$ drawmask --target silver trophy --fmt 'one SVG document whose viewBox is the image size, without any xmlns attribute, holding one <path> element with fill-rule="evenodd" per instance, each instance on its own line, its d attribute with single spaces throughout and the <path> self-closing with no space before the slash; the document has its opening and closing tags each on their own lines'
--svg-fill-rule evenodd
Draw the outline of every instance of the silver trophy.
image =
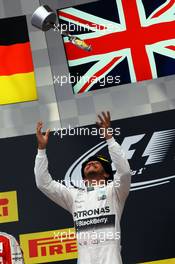
<svg viewBox="0 0 175 264">
<path fill-rule="evenodd" d="M 45 5 L 38 7 L 33 14 L 31 20 L 32 25 L 43 31 L 47 31 L 51 29 L 51 28 L 59 32 L 64 36 L 68 37 L 69 41 L 77 47 L 87 51 L 91 51 L 91 46 L 86 43 L 86 42 L 75 36 L 71 35 L 69 31 L 65 30 L 61 32 L 60 29 L 60 25 L 56 25 L 57 17 L 55 13 L 49 6 Z"/>
</svg>

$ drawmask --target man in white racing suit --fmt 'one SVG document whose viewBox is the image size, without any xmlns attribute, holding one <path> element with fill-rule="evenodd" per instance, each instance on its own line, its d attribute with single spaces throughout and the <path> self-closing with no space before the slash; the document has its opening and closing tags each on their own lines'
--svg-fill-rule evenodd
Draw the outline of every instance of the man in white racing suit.
<svg viewBox="0 0 175 264">
<path fill-rule="evenodd" d="M 48 171 L 48 160 L 46 154 L 46 148 L 50 130 L 48 129 L 44 136 L 41 131 L 43 125 L 41 121 L 37 125 L 38 153 L 36 157 L 35 168 L 36 184 L 39 189 L 52 200 L 60 206 L 67 210 L 72 214 L 76 230 L 78 246 L 78 259 L 80 264 L 122 264 L 120 249 L 120 221 L 126 199 L 128 195 L 130 187 L 131 177 L 129 164 L 122 149 L 112 136 L 109 132 L 110 124 L 110 112 L 106 113 L 102 112 L 102 115 L 98 115 L 99 119 L 98 126 L 104 129 L 104 136 L 107 142 L 110 156 L 116 168 L 116 172 L 114 176 L 112 174 L 112 168 L 110 163 L 106 158 L 99 156 L 93 156 L 82 164 L 82 177 L 85 184 L 85 188 L 66 187 L 66 186 L 52 179 Z"/>
</svg>

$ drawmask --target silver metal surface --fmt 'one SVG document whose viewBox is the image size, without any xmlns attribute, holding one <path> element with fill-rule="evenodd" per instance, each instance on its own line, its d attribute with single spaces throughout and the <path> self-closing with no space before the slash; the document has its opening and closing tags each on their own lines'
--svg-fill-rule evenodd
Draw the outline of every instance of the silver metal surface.
<svg viewBox="0 0 175 264">
<path fill-rule="evenodd" d="M 53 28 L 53 26 L 56 22 L 56 20 L 57 18 L 55 13 L 49 6 L 45 5 L 37 8 L 35 12 L 33 14 L 31 20 L 32 25 L 42 30 L 43 31 L 47 31 L 52 28 Z"/>
</svg>

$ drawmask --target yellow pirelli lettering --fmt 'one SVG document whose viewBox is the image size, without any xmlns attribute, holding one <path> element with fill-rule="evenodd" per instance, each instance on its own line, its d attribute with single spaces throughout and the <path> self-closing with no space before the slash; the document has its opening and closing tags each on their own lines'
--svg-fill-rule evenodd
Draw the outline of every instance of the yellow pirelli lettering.
<svg viewBox="0 0 175 264">
<path fill-rule="evenodd" d="M 0 195 L 0 223 L 5 223 L 9 222 L 18 221 L 18 210 L 17 199 L 17 195 L 16 191 L 10 191 L 8 192 L 1 192 Z"/>
<path fill-rule="evenodd" d="M 55 261 L 59 261 L 73 259 L 77 258 L 77 243 L 76 239 L 75 230 L 74 228 L 69 228 L 67 229 L 63 229 L 43 232 L 26 234 L 20 235 L 20 243 L 24 253 L 25 262 L 29 264 L 32 263 L 46 263 Z"/>
</svg>

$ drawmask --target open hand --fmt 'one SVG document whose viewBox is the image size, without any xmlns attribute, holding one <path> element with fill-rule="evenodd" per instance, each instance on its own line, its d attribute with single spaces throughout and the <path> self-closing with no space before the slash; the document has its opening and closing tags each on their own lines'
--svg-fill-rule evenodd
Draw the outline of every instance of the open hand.
<svg viewBox="0 0 175 264">
<path fill-rule="evenodd" d="M 103 128 L 104 134 L 104 136 L 106 140 L 112 138 L 112 131 L 113 131 L 111 127 L 111 120 L 110 113 L 108 110 L 106 113 L 104 112 L 101 113 L 101 115 L 98 115 L 99 121 L 96 122 L 96 123 L 99 128 Z"/>
<path fill-rule="evenodd" d="M 37 123 L 36 132 L 37 139 L 38 143 L 38 149 L 45 149 L 48 143 L 49 133 L 50 133 L 50 129 L 47 129 L 45 134 L 43 134 L 41 130 L 43 126 L 43 122 L 41 121 Z"/>
</svg>

